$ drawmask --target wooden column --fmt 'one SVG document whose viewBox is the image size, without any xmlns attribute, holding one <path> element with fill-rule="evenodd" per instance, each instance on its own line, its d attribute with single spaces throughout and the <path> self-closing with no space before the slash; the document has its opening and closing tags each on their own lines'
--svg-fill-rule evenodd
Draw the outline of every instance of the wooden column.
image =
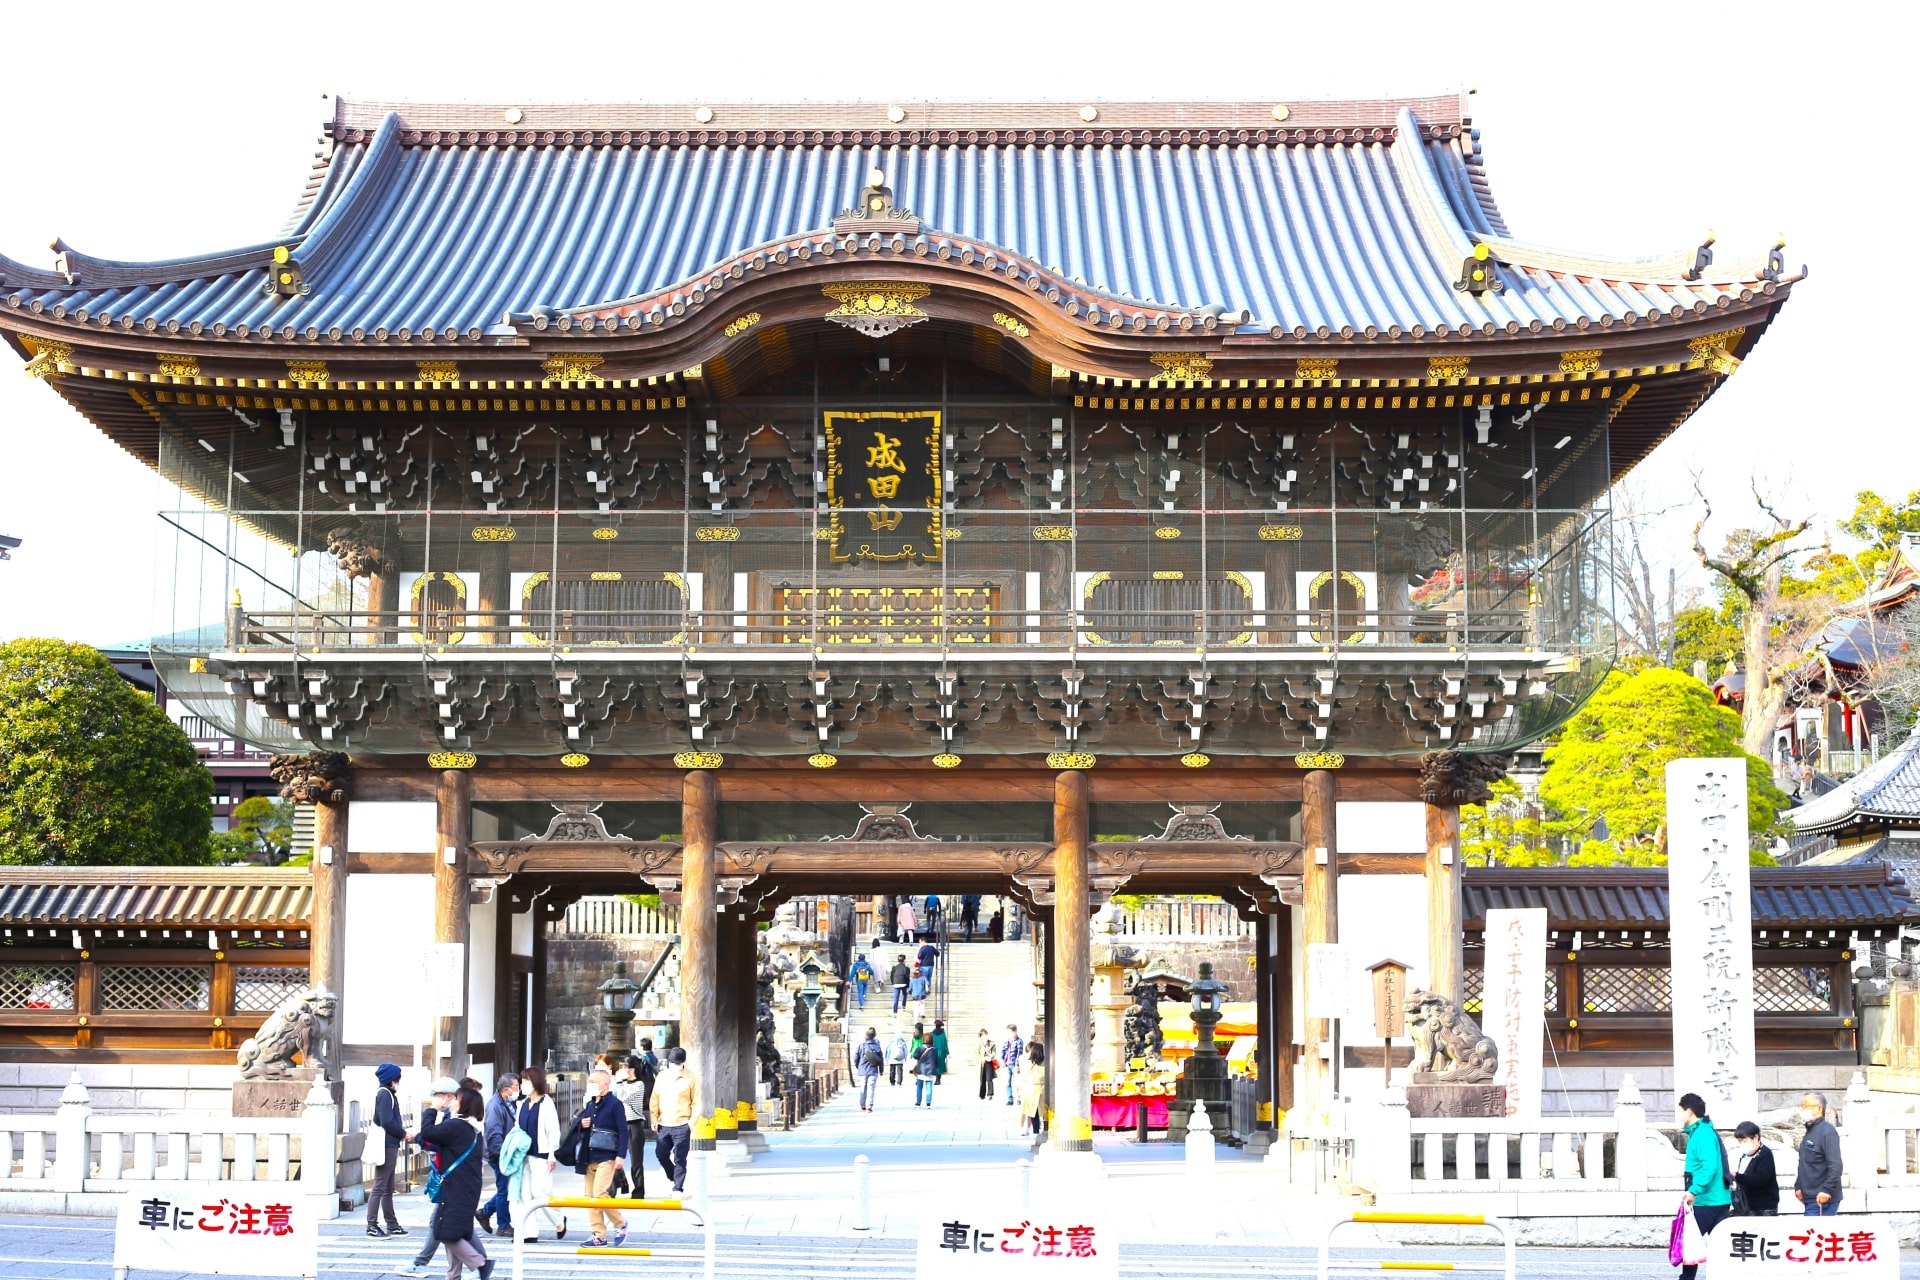
<svg viewBox="0 0 1920 1280">
<path fill-rule="evenodd" d="M 493 1008 L 495 1077 L 506 1071 L 515 1071 L 528 1064 L 522 1057 L 521 1027 L 511 1025 L 512 965 L 512 935 L 514 915 L 511 898 L 503 882 L 494 889 L 495 926 L 494 931 L 494 989 Z"/>
<path fill-rule="evenodd" d="M 757 1135 L 758 1060 L 756 1054 L 758 998 L 758 926 L 750 914 L 741 918 L 741 962 L 734 977 L 737 989 L 736 1016 L 733 1032 L 736 1058 L 736 1109 L 741 1140 L 754 1149 L 765 1149 L 765 1143 Z"/>
<path fill-rule="evenodd" d="M 1277 917 L 1262 913 L 1256 917 L 1255 963 L 1258 1100 L 1256 1105 L 1255 1130 L 1263 1130 L 1272 1128 L 1277 1064 L 1276 1042 L 1279 1036 L 1275 999 L 1277 960 L 1276 952 Z M 1290 909 L 1282 903 L 1278 911 L 1283 915 Z"/>
<path fill-rule="evenodd" d="M 715 971 L 713 1032 L 710 1038 L 711 1069 L 707 1076 L 712 1089 L 708 1105 L 715 1124 L 715 1137 L 721 1143 L 731 1143 L 737 1140 L 738 1043 L 737 1034 L 742 916 L 736 908 L 716 915 L 717 939 Z"/>
<path fill-rule="evenodd" d="M 466 978 L 470 944 L 470 880 L 465 861 L 471 840 L 472 779 L 468 770 L 448 769 L 440 772 L 437 790 L 437 849 L 434 858 L 436 943 L 461 945 L 462 952 L 461 973 L 461 1003 L 463 1016 L 438 1019 L 437 1040 L 451 1045 L 444 1059 L 435 1045 L 436 1071 L 457 1077 L 467 1071 L 467 985 Z"/>
<path fill-rule="evenodd" d="M 1302 900 L 1305 944 L 1338 942 L 1337 909 L 1338 852 L 1335 813 L 1335 775 L 1327 770 L 1308 771 L 1303 780 L 1302 832 L 1305 849 Z M 1305 1102 L 1313 1121 L 1329 1113 L 1332 1100 L 1331 1062 L 1321 1057 L 1319 1046 L 1330 1038 L 1330 1023 L 1326 1019 L 1309 1017 L 1305 1022 Z M 1311 977 L 1311 958 L 1307 963 Z"/>
<path fill-rule="evenodd" d="M 469 624 L 478 633 L 480 644 L 505 646 L 511 643 L 511 576 L 508 545 L 496 543 L 484 543 L 474 548 L 479 579 L 475 613 Z"/>
<path fill-rule="evenodd" d="M 1460 815 L 1458 805 L 1425 803 L 1426 865 L 1428 908 L 1428 989 L 1458 1004 L 1463 998 L 1463 909 L 1459 839 Z"/>
<path fill-rule="evenodd" d="M 1057 774 L 1055 785 L 1054 907 L 1052 937 L 1056 989 L 1049 1075 L 1054 1084 L 1052 1147 L 1058 1151 L 1091 1151 L 1091 971 L 1090 892 L 1088 859 L 1089 787 L 1084 772 L 1069 770 Z"/>
<path fill-rule="evenodd" d="M 1276 947 L 1274 990 L 1275 1087 L 1269 1093 L 1281 1113 L 1294 1107 L 1294 1069 L 1297 1059 L 1293 1038 L 1294 1015 L 1293 982 L 1293 910 L 1283 903 L 1274 920 Z"/>
<path fill-rule="evenodd" d="M 694 1147 L 705 1151 L 714 1149 L 711 1113 L 719 1051 L 716 1018 L 718 919 L 716 910 L 715 843 L 717 827 L 716 781 L 710 771 L 688 771 L 683 783 L 681 914 L 681 1043 L 688 1055 L 687 1068 L 695 1080 Z"/>
<path fill-rule="evenodd" d="M 344 1007 L 345 903 L 348 867 L 348 803 L 343 799 L 316 803 L 313 859 L 313 902 L 309 926 L 309 984 L 334 994 L 337 1003 L 327 1053 L 330 1079 L 341 1079 Z"/>
</svg>

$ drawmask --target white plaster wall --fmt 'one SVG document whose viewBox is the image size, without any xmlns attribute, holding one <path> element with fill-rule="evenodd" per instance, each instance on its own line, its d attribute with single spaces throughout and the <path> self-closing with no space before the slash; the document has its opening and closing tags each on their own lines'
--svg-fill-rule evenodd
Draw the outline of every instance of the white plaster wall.
<svg viewBox="0 0 1920 1280">
<path fill-rule="evenodd" d="M 349 851 L 356 853 L 435 853 L 437 845 L 437 805 L 431 801 L 349 801 L 348 836 Z"/>
<path fill-rule="evenodd" d="M 1426 849 L 1424 805 L 1418 802 L 1365 802 L 1350 801 L 1336 803 L 1337 840 L 1340 852 L 1347 854 L 1371 854 L 1424 853 Z M 1343 878 L 1342 891 L 1349 881 Z"/>
<path fill-rule="evenodd" d="M 513 917 L 511 929 L 511 949 L 514 956 L 532 957 L 534 940 L 533 925 L 534 912 L 530 911 L 522 911 Z"/>
<path fill-rule="evenodd" d="M 1351 962 L 1350 1015 L 1342 1024 L 1342 1046 L 1379 1046 L 1382 1039 L 1373 1033 L 1372 981 L 1366 967 L 1388 957 L 1408 964 L 1408 990 L 1422 989 L 1428 980 L 1427 888 L 1425 875 L 1345 875 L 1340 878 L 1338 911 L 1340 936 Z M 1357 1102 L 1377 1101 L 1384 1086 L 1379 1068 L 1342 1068 L 1342 1091 Z M 1395 1072 L 1397 1083 L 1406 1084 L 1405 1069 Z"/>
<path fill-rule="evenodd" d="M 490 1041 L 495 1038 L 494 1019 L 496 939 L 496 915 L 500 891 L 496 890 L 495 901 L 471 906 L 469 912 L 468 986 L 466 1003 L 467 1013 L 467 1037 L 469 1044 Z"/>
<path fill-rule="evenodd" d="M 429 1033 L 425 949 L 433 938 L 434 886 L 432 874 L 360 874 L 348 876 L 346 900 L 346 936 L 343 1040 L 350 1044 L 408 1044 L 425 1041 Z"/>
</svg>

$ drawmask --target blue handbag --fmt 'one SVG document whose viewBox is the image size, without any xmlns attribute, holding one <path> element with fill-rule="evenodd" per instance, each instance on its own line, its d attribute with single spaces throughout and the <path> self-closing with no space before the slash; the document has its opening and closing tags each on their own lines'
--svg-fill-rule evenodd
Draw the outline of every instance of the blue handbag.
<svg viewBox="0 0 1920 1280">
<path fill-rule="evenodd" d="M 440 1200 L 444 1178 L 468 1158 L 479 1143 L 477 1136 L 474 1141 L 465 1152 L 444 1170 L 435 1169 L 429 1171 L 424 1186 L 424 1192 L 429 1201 L 437 1204 Z"/>
</svg>

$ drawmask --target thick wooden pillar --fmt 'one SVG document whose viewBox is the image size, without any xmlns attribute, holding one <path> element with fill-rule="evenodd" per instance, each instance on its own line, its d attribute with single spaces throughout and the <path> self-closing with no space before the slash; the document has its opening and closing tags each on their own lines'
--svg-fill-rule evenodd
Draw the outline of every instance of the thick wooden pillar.
<svg viewBox="0 0 1920 1280">
<path fill-rule="evenodd" d="M 1284 903 L 1275 917 L 1274 1038 L 1275 1088 L 1268 1093 L 1281 1113 L 1294 1107 L 1294 1070 L 1297 1060 L 1293 1038 L 1294 1015 L 1293 984 L 1293 912 Z"/>
<path fill-rule="evenodd" d="M 484 543 L 474 548 L 477 563 L 478 587 L 475 616 L 469 623 L 478 633 L 480 644 L 506 646 L 511 643 L 511 577 L 508 547 L 504 544 Z"/>
<path fill-rule="evenodd" d="M 1276 1098 L 1275 1085 L 1278 1056 L 1275 1044 L 1279 1036 L 1275 998 L 1277 963 L 1277 917 L 1263 913 L 1257 916 L 1254 942 L 1256 1011 L 1256 1068 L 1258 1084 L 1258 1100 L 1256 1104 L 1255 1130 L 1266 1130 L 1272 1128 Z M 1289 909 L 1283 903 L 1278 910 L 1283 916 Z"/>
<path fill-rule="evenodd" d="M 1428 902 L 1428 989 L 1458 1004 L 1463 998 L 1463 904 L 1459 842 L 1460 815 L 1458 805 L 1427 803 L 1425 807 L 1426 862 L 1425 867 Z"/>
<path fill-rule="evenodd" d="M 348 867 L 348 803 L 344 799 L 315 803 L 314 849 L 312 858 L 313 900 L 309 928 L 310 986 L 333 993 L 337 1003 L 326 1053 L 330 1079 L 341 1079 L 344 1005 L 345 902 Z"/>
<path fill-rule="evenodd" d="M 471 773 L 462 769 L 447 769 L 440 772 L 437 790 L 437 851 L 434 861 L 435 897 L 434 942 L 461 946 L 460 985 L 462 1016 L 438 1018 L 437 1040 L 450 1046 L 445 1056 L 435 1045 L 436 1071 L 457 1077 L 467 1072 L 467 978 L 470 950 L 470 881 L 466 861 L 471 838 Z"/>
<path fill-rule="evenodd" d="M 1324 769 L 1306 773 L 1303 780 L 1302 832 L 1305 849 L 1302 900 L 1305 944 L 1338 942 L 1337 909 L 1338 857 L 1334 774 Z M 1305 1022 L 1305 1104 L 1313 1121 L 1329 1114 L 1332 1104 L 1331 1062 L 1321 1056 L 1320 1045 L 1330 1039 L 1331 1029 L 1328 1019 L 1310 1017 Z M 1311 978 L 1311 952 L 1306 965 Z"/>
<path fill-rule="evenodd" d="M 738 1042 L 737 1034 L 742 916 L 736 908 L 717 914 L 717 938 L 714 1001 L 714 1020 L 709 1052 L 712 1065 L 708 1078 L 711 1084 L 710 1106 L 718 1143 L 737 1142 Z"/>
<path fill-rule="evenodd" d="M 737 991 L 735 1024 L 733 1033 L 736 1062 L 736 1113 L 741 1142 L 752 1150 L 765 1150 L 765 1143 L 757 1131 L 758 1065 L 757 1051 L 758 1003 L 758 925 L 750 914 L 741 917 L 741 960 L 734 978 Z"/>
<path fill-rule="evenodd" d="M 1054 1083 L 1052 1147 L 1060 1151 L 1091 1151 L 1091 963 L 1088 782 L 1084 772 L 1069 770 L 1057 774 L 1055 788 L 1054 912 L 1051 932 L 1056 989 L 1049 1075 Z"/>
<path fill-rule="evenodd" d="M 712 1150 L 715 1145 L 711 1114 L 719 1052 L 716 1017 L 716 992 L 718 940 L 717 891 L 714 862 L 717 825 L 716 779 L 709 771 L 688 771 L 683 782 L 681 913 L 681 1043 L 688 1055 L 687 1067 L 695 1082 L 695 1121 L 693 1142 L 695 1149 Z"/>
<path fill-rule="evenodd" d="M 516 1071 L 529 1063 L 523 1057 L 522 1028 L 512 1023 L 512 939 L 514 915 L 511 898 L 503 883 L 494 888 L 494 989 L 493 1008 L 495 1077 L 506 1071 Z"/>
</svg>

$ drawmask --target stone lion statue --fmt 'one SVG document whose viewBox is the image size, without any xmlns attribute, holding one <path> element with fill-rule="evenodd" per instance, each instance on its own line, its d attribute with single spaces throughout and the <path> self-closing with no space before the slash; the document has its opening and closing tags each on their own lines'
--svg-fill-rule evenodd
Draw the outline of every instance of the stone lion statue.
<svg viewBox="0 0 1920 1280">
<path fill-rule="evenodd" d="M 1405 1018 L 1414 1046 L 1412 1068 L 1415 1073 L 1428 1073 L 1444 1083 L 1488 1083 L 1494 1079 L 1498 1060 L 1497 1048 L 1492 1039 L 1483 1034 L 1474 1021 L 1451 1000 L 1432 992 L 1416 991 L 1409 994 L 1404 1005 Z"/>
<path fill-rule="evenodd" d="M 237 1061 L 242 1079 L 269 1080 L 292 1078 L 296 1062 L 324 1077 L 330 1068 L 325 1056 L 332 1020 L 337 1012 L 337 997 L 326 989 L 309 987 L 286 999 L 269 1017 L 254 1037 L 245 1041 L 238 1050 Z"/>
</svg>

